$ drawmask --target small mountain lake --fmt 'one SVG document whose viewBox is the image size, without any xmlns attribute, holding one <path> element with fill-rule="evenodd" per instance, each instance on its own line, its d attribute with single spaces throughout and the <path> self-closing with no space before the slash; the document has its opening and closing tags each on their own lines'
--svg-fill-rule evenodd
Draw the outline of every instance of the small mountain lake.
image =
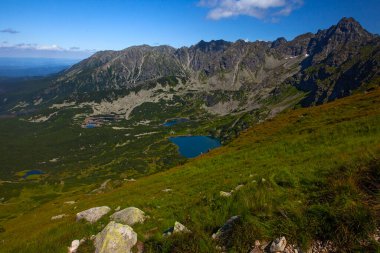
<svg viewBox="0 0 380 253">
<path fill-rule="evenodd" d="M 182 118 L 176 118 L 178 119 L 173 119 L 165 122 L 163 125 L 163 126 L 168 127 L 181 123 L 188 122 L 189 120 L 190 119 Z"/>
<path fill-rule="evenodd" d="M 29 170 L 28 172 L 27 170 L 23 176 L 24 179 L 28 177 L 28 176 L 35 175 L 39 175 L 44 174 L 44 172 L 40 170 Z"/>
<path fill-rule="evenodd" d="M 180 136 L 176 137 L 170 137 L 169 140 L 179 147 L 179 153 L 183 156 L 187 158 L 193 158 L 198 156 L 209 151 L 210 150 L 218 147 L 222 145 L 221 144 L 219 140 L 208 136 Z"/>
<path fill-rule="evenodd" d="M 86 125 L 86 128 L 91 129 L 89 128 L 94 128 L 97 126 L 95 125 L 96 124 L 90 123 Z"/>
</svg>

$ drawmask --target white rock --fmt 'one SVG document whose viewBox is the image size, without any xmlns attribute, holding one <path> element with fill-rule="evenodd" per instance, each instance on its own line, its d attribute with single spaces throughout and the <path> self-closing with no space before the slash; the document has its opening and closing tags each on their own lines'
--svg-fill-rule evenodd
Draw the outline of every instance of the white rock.
<svg viewBox="0 0 380 253">
<path fill-rule="evenodd" d="M 91 208 L 81 212 L 77 213 L 76 216 L 77 221 L 84 219 L 89 222 L 92 223 L 94 223 L 98 221 L 99 219 L 110 211 L 112 209 L 107 206 L 103 206 L 101 207 L 97 207 Z"/>
<path fill-rule="evenodd" d="M 65 214 L 61 214 L 59 215 L 58 215 L 51 217 L 51 221 L 52 220 L 63 219 L 61 218 L 68 216 Z"/>
<path fill-rule="evenodd" d="M 173 190 L 168 188 L 161 191 L 165 192 L 171 192 Z"/>
<path fill-rule="evenodd" d="M 220 196 L 223 197 L 230 197 L 231 195 L 231 193 L 229 192 L 220 191 Z"/>
<path fill-rule="evenodd" d="M 176 221 L 174 225 L 174 228 L 173 233 L 190 233 L 192 232 L 188 229 L 182 224 Z"/>
<path fill-rule="evenodd" d="M 70 248 L 69 246 L 68 248 L 68 253 L 75 253 L 80 245 L 80 241 L 79 240 L 76 240 L 72 241 Z"/>
<path fill-rule="evenodd" d="M 243 187 L 245 185 L 239 185 L 235 187 L 236 192 L 237 191 Z"/>
</svg>

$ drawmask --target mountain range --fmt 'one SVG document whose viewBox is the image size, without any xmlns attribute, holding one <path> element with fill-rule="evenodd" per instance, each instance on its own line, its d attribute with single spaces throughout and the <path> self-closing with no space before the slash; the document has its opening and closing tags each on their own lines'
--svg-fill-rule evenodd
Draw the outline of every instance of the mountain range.
<svg viewBox="0 0 380 253">
<path fill-rule="evenodd" d="M 120 51 L 101 51 L 71 67 L 51 80 L 45 88 L 29 97 L 29 101 L 22 101 L 33 107 L 33 101 L 39 101 L 38 106 L 67 102 L 88 102 L 115 101 L 124 97 L 132 91 L 149 90 L 156 89 L 144 102 L 154 101 L 164 98 L 169 94 L 181 96 L 192 92 L 208 111 L 220 115 L 236 112 L 248 111 L 261 107 L 274 96 L 278 96 L 292 88 L 303 94 L 301 104 L 305 106 L 322 104 L 351 94 L 358 89 L 364 90 L 376 85 L 379 80 L 380 44 L 380 36 L 367 32 L 354 18 L 344 18 L 336 24 L 327 29 L 312 33 L 303 34 L 288 42 L 285 38 L 279 38 L 273 42 L 265 41 L 248 42 L 241 40 L 229 42 L 223 40 L 203 41 L 189 47 L 175 48 L 168 46 L 133 46 Z M 21 101 L 9 100 L 3 95 L 2 100 L 9 101 L 1 106 L 10 109 L 10 104 Z M 102 113 L 119 113 L 112 109 L 102 110 Z M 172 86 L 171 91 L 161 88 L 168 84 Z M 290 99 L 286 95 L 281 99 Z M 134 110 L 133 106 L 128 111 Z M 271 111 L 281 110 L 277 108 Z"/>
</svg>

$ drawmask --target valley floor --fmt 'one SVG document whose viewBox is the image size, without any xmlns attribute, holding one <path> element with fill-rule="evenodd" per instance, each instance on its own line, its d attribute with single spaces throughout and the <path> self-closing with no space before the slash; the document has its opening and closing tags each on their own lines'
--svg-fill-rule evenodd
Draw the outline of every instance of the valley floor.
<svg viewBox="0 0 380 253">
<path fill-rule="evenodd" d="M 140 241 L 144 242 L 146 252 L 217 252 L 217 243 L 210 236 L 232 216 L 240 214 L 241 222 L 227 242 L 230 252 L 248 252 L 257 239 L 269 241 L 283 234 L 289 242 L 307 250 L 315 240 L 331 241 L 339 251 L 359 251 L 375 252 L 380 250 L 379 245 L 371 237 L 379 225 L 380 209 L 379 195 L 380 173 L 380 89 L 368 93 L 355 95 L 316 107 L 285 111 L 272 119 L 257 125 L 244 132 L 229 144 L 192 160 L 183 165 L 131 181 L 122 182 L 119 187 L 99 193 L 90 193 L 87 186 L 75 187 L 69 192 L 53 196 L 37 206 L 25 206 L 23 210 L 15 210 L 11 204 L 0 204 L 0 216 L 8 215 L 1 224 L 0 239 L 0 252 L 66 252 L 72 240 L 90 236 L 99 233 L 109 221 L 108 215 L 93 225 L 75 221 L 75 213 L 92 207 L 105 205 L 114 209 L 119 206 L 123 208 L 134 206 L 140 208 L 150 217 L 145 223 L 133 226 Z M 169 238 L 162 236 L 163 231 L 172 226 L 178 220 L 193 232 Z M 242 185 L 227 198 L 220 196 L 221 191 L 228 192 Z M 80 252 L 92 252 L 91 245 L 83 245 Z M 51 220 L 51 216 L 66 214 L 62 219 Z"/>
</svg>

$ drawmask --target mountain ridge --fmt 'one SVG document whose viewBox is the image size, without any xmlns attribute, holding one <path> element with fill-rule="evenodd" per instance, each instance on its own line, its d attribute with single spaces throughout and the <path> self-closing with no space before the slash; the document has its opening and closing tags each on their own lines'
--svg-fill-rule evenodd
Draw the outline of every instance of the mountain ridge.
<svg viewBox="0 0 380 253">
<path fill-rule="evenodd" d="M 201 41 L 189 47 L 174 48 L 166 45 L 156 46 L 142 45 L 129 47 L 119 51 L 108 50 L 97 52 L 92 56 L 74 65 L 54 78 L 47 87 L 31 95 L 28 100 L 16 101 L 7 99 L 6 95 L 1 95 L 0 100 L 4 101 L 1 106 L 11 112 L 33 111 L 59 104 L 74 103 L 80 106 L 92 106 L 93 113 L 120 114 L 115 108 L 126 107 L 126 119 L 140 103 L 131 104 L 127 102 L 119 103 L 120 99 L 126 101 L 131 100 L 130 96 L 144 91 L 145 97 L 142 102 L 156 102 L 163 98 L 181 97 L 185 104 L 193 104 L 194 98 L 201 106 L 196 110 L 203 110 L 216 115 L 224 115 L 261 109 L 268 111 L 268 115 L 273 115 L 298 103 L 303 106 L 317 105 L 352 94 L 358 90 L 365 90 L 378 85 L 380 78 L 380 37 L 365 30 L 354 18 L 342 18 L 338 23 L 315 33 L 302 34 L 289 41 L 281 37 L 273 41 L 263 41 L 247 42 L 243 40 L 232 42 L 221 40 Z M 108 108 L 99 112 L 97 107 Z M 300 101 L 286 102 L 297 98 Z M 192 101 L 186 97 L 195 96 Z"/>
<path fill-rule="evenodd" d="M 239 89 L 242 85 L 251 86 L 264 81 L 254 76 L 260 75 L 260 69 L 265 68 L 273 69 L 283 62 L 284 58 L 304 56 L 308 55 L 307 59 L 301 59 L 302 69 L 322 63 L 334 66 L 342 64 L 360 48 L 374 40 L 377 36 L 367 32 L 354 18 L 344 18 L 336 24 L 325 30 L 320 30 L 316 33 L 307 33 L 300 35 L 289 41 L 280 38 L 272 42 L 246 42 L 242 40 L 231 42 L 221 40 L 201 41 L 189 47 L 176 48 L 169 46 L 150 46 L 146 45 L 134 46 L 118 51 L 102 51 L 66 70 L 55 82 L 56 89 L 61 85 L 73 82 L 77 83 L 73 89 L 80 90 L 80 86 L 85 86 L 84 91 L 115 89 L 128 89 L 147 81 L 154 80 L 167 76 L 175 76 L 187 78 L 204 86 L 225 89 Z M 339 57 L 329 55 L 337 48 L 341 48 Z M 267 80 L 264 82 L 276 82 L 273 80 Z M 375 46 L 380 46 L 377 40 Z M 285 81 L 281 79 L 279 84 Z"/>
</svg>

